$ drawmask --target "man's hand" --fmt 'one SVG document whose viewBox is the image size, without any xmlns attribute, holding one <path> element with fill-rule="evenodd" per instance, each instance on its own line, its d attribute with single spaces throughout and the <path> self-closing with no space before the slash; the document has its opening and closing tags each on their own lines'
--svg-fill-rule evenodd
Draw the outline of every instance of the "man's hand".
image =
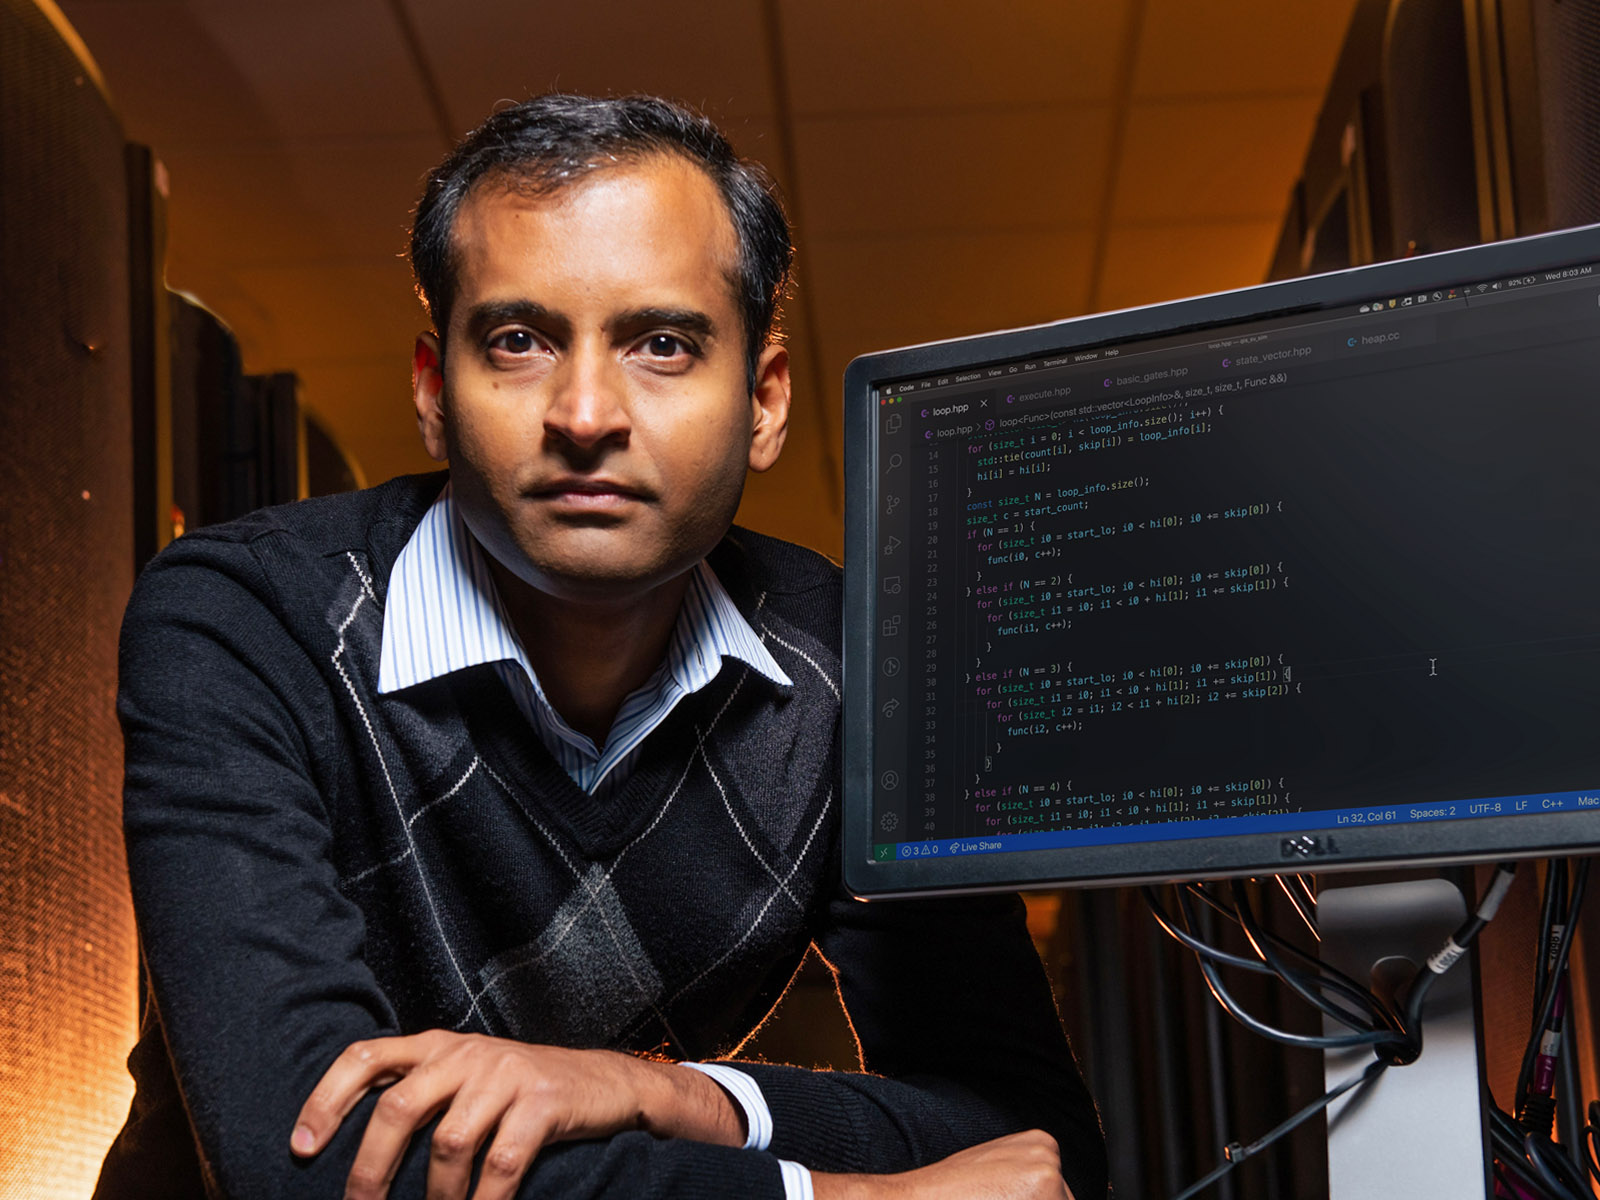
<svg viewBox="0 0 1600 1200">
<path fill-rule="evenodd" d="M 381 1200 L 415 1131 L 442 1112 L 430 1144 L 427 1189 L 429 1200 L 465 1200 L 475 1159 L 492 1132 L 473 1200 L 501 1200 L 512 1195 L 541 1148 L 552 1142 L 602 1137 L 629 1130 L 736 1146 L 744 1144 L 741 1115 L 719 1086 L 702 1073 L 604 1050 L 574 1050 L 434 1029 L 421 1034 L 357 1042 L 348 1047 L 324 1074 L 299 1114 L 291 1142 L 293 1152 L 306 1157 L 323 1149 L 350 1110 L 369 1089 L 389 1085 L 374 1109 L 349 1176 L 347 1195 L 362 1200 Z"/>
<path fill-rule="evenodd" d="M 1058 1145 L 1053 1137 L 1037 1129 L 996 1139 L 962 1151 L 926 1167 L 891 1175 L 812 1175 L 816 1200 L 1073 1200 L 1061 1176 Z"/>
</svg>

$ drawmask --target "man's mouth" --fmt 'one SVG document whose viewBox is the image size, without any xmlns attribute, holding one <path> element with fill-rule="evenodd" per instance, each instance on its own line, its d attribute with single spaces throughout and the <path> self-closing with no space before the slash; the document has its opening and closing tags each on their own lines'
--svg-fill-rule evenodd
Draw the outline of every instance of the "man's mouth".
<svg viewBox="0 0 1600 1200">
<path fill-rule="evenodd" d="M 649 499 L 648 493 L 643 489 L 610 479 L 587 477 L 565 477 L 544 483 L 531 490 L 530 495 L 534 499 L 552 502 L 560 506 L 583 511 L 604 511 Z"/>
</svg>

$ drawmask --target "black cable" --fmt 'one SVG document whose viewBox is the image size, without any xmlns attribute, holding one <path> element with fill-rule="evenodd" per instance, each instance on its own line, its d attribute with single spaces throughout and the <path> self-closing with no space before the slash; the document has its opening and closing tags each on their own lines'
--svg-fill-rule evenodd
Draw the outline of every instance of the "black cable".
<svg viewBox="0 0 1600 1200">
<path fill-rule="evenodd" d="M 1556 940 L 1555 925 L 1568 898 L 1566 865 L 1564 860 L 1551 860 L 1548 864 L 1534 964 L 1535 983 L 1530 1021 L 1531 1025 L 1519 1072 L 1513 1108 L 1520 1117 L 1526 1107 L 1532 1088 L 1532 1077 L 1547 1018 L 1544 1009 L 1545 1000 L 1550 991 L 1550 980 L 1560 946 Z M 1564 927 L 1559 939 L 1565 943 L 1567 933 Z"/>
<path fill-rule="evenodd" d="M 1573 1195 L 1584 1200 L 1593 1200 L 1593 1193 L 1588 1187 L 1585 1172 L 1558 1143 L 1545 1139 L 1541 1146 L 1541 1151 L 1550 1155 L 1556 1171 Z"/>
<path fill-rule="evenodd" d="M 1275 1029 L 1245 1012 L 1214 973 L 1203 970 L 1202 974 L 1207 977 L 1208 987 L 1223 1008 L 1248 1028 L 1282 1044 L 1298 1045 L 1310 1048 L 1338 1048 L 1348 1043 L 1339 1038 L 1331 1042 L 1328 1038 L 1295 1034 Z M 1216 910 L 1237 923 L 1238 917 L 1232 910 L 1196 888 L 1187 890 L 1178 888 L 1177 895 L 1183 920 L 1189 928 L 1199 925 L 1191 904 L 1191 896 L 1201 896 Z M 1360 988 L 1340 972 L 1334 971 L 1331 978 L 1323 980 L 1324 985 L 1347 996 L 1359 1007 L 1370 1007 L 1378 1003 L 1368 990 Z M 1380 1044 L 1388 1039 L 1380 1035 L 1376 1038 L 1358 1038 L 1354 1044 Z"/>
<path fill-rule="evenodd" d="M 1541 1139 L 1540 1144 L 1540 1152 L 1547 1155 L 1556 1172 L 1572 1195 L 1583 1200 L 1593 1200 L 1593 1193 L 1588 1187 L 1585 1174 L 1560 1145 L 1548 1139 Z"/>
<path fill-rule="evenodd" d="M 1558 1110 L 1554 1072 L 1549 1088 L 1540 1089 L 1537 1082 L 1539 1063 L 1548 1036 L 1561 1037 L 1563 1021 L 1556 1008 L 1561 1005 L 1560 976 L 1554 984 L 1557 994 L 1550 1010 L 1549 1023 L 1541 1027 L 1543 1000 L 1552 984 L 1551 974 L 1557 951 L 1571 930 L 1566 926 L 1557 927 L 1568 898 L 1568 863 L 1564 860 L 1552 860 L 1548 865 L 1539 932 L 1534 954 L 1535 980 L 1530 1016 L 1531 1025 L 1519 1070 L 1519 1084 L 1514 1111 L 1516 1122 L 1526 1131 L 1550 1137 L 1554 1128 Z"/>
<path fill-rule="evenodd" d="M 1281 1044 L 1313 1049 L 1338 1049 L 1364 1045 L 1371 1046 L 1394 1043 L 1396 1035 L 1388 1030 L 1331 1036 L 1304 1035 L 1278 1029 L 1265 1023 L 1244 1010 L 1228 991 L 1218 975 L 1215 966 L 1204 956 L 1196 956 L 1204 980 L 1218 1002 L 1238 1021 L 1252 1032 Z M 1192 927 L 1195 922 L 1186 897 L 1180 892 L 1179 899 L 1186 920 Z"/>
<path fill-rule="evenodd" d="M 1596 1148 L 1600 1143 L 1600 1100 L 1590 1102 L 1588 1109 L 1589 1122 L 1584 1126 L 1584 1142 L 1585 1156 L 1589 1173 L 1600 1182 L 1600 1162 L 1596 1156 Z"/>
<path fill-rule="evenodd" d="M 1561 1200 L 1551 1197 L 1548 1190 L 1534 1171 L 1521 1156 L 1520 1148 L 1513 1143 L 1508 1147 L 1495 1139 L 1493 1160 L 1498 1178 L 1513 1177 L 1517 1190 L 1542 1200 Z"/>
<path fill-rule="evenodd" d="M 1270 935 L 1275 948 L 1298 959 L 1310 969 L 1331 978 L 1338 978 L 1356 993 L 1370 996 L 1368 989 L 1335 968 L 1330 967 L 1315 956 L 1277 935 Z M 1200 885 L 1191 883 L 1183 887 L 1233 923 L 1238 924 L 1238 917 L 1232 906 L 1224 903 L 1213 896 Z"/>
<path fill-rule="evenodd" d="M 1203 941 L 1179 925 L 1166 911 L 1152 888 L 1147 887 L 1142 890 L 1153 917 L 1160 927 L 1192 951 L 1221 963 L 1260 974 L 1274 974 L 1272 968 L 1261 962 L 1222 950 Z M 1348 997 L 1357 1007 L 1370 1000 L 1370 994 L 1341 978 L 1321 980 L 1319 984 Z M 1227 1000 L 1217 996 L 1224 1009 L 1232 1015 L 1238 1011 L 1236 1002 L 1230 1008 L 1231 994 Z M 1186 909 L 1184 917 L 1186 923 L 1191 927 L 1196 924 L 1194 914 Z"/>
<path fill-rule="evenodd" d="M 1552 1191 L 1525 1157 L 1522 1147 L 1516 1139 L 1496 1132 L 1491 1138 L 1494 1164 L 1500 1174 L 1514 1176 L 1518 1190 L 1542 1200 L 1567 1200 L 1564 1191 Z"/>
<path fill-rule="evenodd" d="M 1378 1014 L 1391 1012 L 1386 1005 L 1373 996 L 1370 990 L 1335 968 L 1328 965 L 1278 936 L 1268 934 L 1274 947 L 1297 958 L 1320 977 L 1328 988 L 1345 996 L 1360 1008 L 1373 1007 L 1373 1025 L 1391 1023 Z M 1185 892 L 1201 899 L 1209 906 L 1235 924 L 1239 923 L 1238 915 L 1232 908 L 1212 896 L 1198 884 L 1180 885 L 1176 888 L 1181 907 Z M 1186 917 L 1192 927 L 1196 922 Z M 1398 1024 L 1397 1018 L 1392 1023 Z"/>
<path fill-rule="evenodd" d="M 1525 1194 L 1540 1200 L 1563 1200 L 1559 1197 L 1552 1197 L 1538 1177 L 1525 1161 L 1517 1157 L 1508 1157 L 1503 1150 L 1497 1148 L 1494 1157 L 1495 1176 L 1497 1182 L 1511 1181 L 1508 1186 L 1514 1189 L 1513 1194 Z"/>
<path fill-rule="evenodd" d="M 1540 988 L 1536 994 L 1535 1015 L 1519 1072 L 1516 1099 L 1516 1124 L 1524 1133 L 1532 1136 L 1536 1166 L 1544 1173 L 1555 1169 L 1578 1191 L 1587 1195 L 1586 1171 L 1588 1152 L 1577 1144 L 1558 1145 L 1549 1138 L 1558 1103 L 1546 1090 L 1535 1090 L 1534 1077 L 1547 1033 L 1561 1034 L 1564 1015 L 1556 1015 L 1555 1008 L 1567 986 L 1568 956 L 1577 932 L 1577 920 L 1586 889 L 1588 860 L 1581 860 L 1571 869 L 1569 894 L 1568 863 L 1560 862 L 1550 864 L 1541 916 L 1541 937 L 1537 948 Z M 1559 1096 L 1560 1101 L 1569 1108 L 1576 1096 Z M 1554 920 L 1565 917 L 1560 934 L 1555 933 Z"/>
<path fill-rule="evenodd" d="M 1550 940 L 1557 915 L 1557 896 L 1566 897 L 1566 877 L 1564 860 L 1551 860 L 1548 867 L 1541 905 L 1539 935 L 1534 962 L 1534 983 L 1533 994 L 1536 998 L 1542 996 L 1547 982 L 1547 974 L 1551 960 L 1551 944 Z M 1529 1020 L 1537 1020 L 1536 1008 Z M 1530 1035 L 1536 1035 L 1538 1030 L 1533 1028 Z"/>
<path fill-rule="evenodd" d="M 1256 960 L 1233 954 L 1210 945 L 1175 924 L 1160 902 L 1158 895 L 1153 887 L 1143 886 L 1141 891 L 1153 917 L 1161 928 L 1187 948 L 1198 954 L 1203 954 L 1225 964 L 1261 974 L 1271 974 L 1271 968 Z"/>
<path fill-rule="evenodd" d="M 1162 905 L 1153 887 L 1145 886 L 1141 891 L 1154 919 L 1162 929 L 1196 954 L 1204 955 L 1222 964 L 1259 974 L 1274 974 L 1273 969 L 1261 961 L 1228 952 L 1203 941 L 1177 923 Z M 1358 1006 L 1370 999 L 1370 993 L 1341 977 L 1321 979 L 1320 985 L 1347 997 Z"/>
<path fill-rule="evenodd" d="M 1202 976 L 1217 1002 L 1247 1029 L 1280 1044 L 1327 1050 L 1364 1045 L 1374 1047 L 1375 1057 L 1365 1068 L 1249 1145 L 1230 1143 L 1224 1148 L 1225 1161 L 1174 1199 L 1191 1200 L 1242 1162 L 1279 1139 L 1351 1089 L 1372 1080 L 1390 1065 L 1412 1061 L 1421 1050 L 1421 1005 L 1434 980 L 1458 961 L 1498 909 L 1516 871 L 1516 864 L 1502 864 L 1477 909 L 1419 971 L 1408 992 L 1405 1019 L 1397 1017 L 1390 1005 L 1346 976 L 1265 930 L 1260 924 L 1243 884 L 1233 880 L 1234 905 L 1225 905 L 1198 884 L 1175 886 L 1182 926 L 1166 912 L 1152 888 L 1143 891 L 1157 923 L 1195 953 Z M 1254 971 L 1270 970 L 1316 1008 L 1358 1032 L 1317 1037 L 1277 1029 L 1252 1016 L 1232 997 L 1218 974 L 1217 962 Z M 1570 1186 L 1562 1181 L 1572 1164 L 1547 1162 L 1543 1148 L 1518 1149 L 1515 1125 L 1490 1103 L 1496 1119 L 1490 1129 L 1503 1170 L 1527 1181 L 1526 1190 L 1541 1190 L 1559 1200 L 1573 1200 Z M 1260 963 L 1223 951 L 1193 934 L 1199 923 L 1192 903 L 1195 897 L 1238 924 L 1260 958 Z M 1321 989 L 1348 995 L 1357 1009 L 1371 1015 L 1371 1026 L 1363 1028 L 1361 1014 L 1341 1009 L 1321 993 Z M 1287 963 L 1279 955 L 1280 949 L 1311 965 L 1309 972 Z"/>
<path fill-rule="evenodd" d="M 1571 1165 L 1553 1145 L 1536 1134 L 1529 1133 L 1524 1136 L 1522 1146 L 1526 1158 L 1548 1190 L 1565 1200 L 1592 1200 L 1592 1196 L 1585 1196 L 1581 1183 L 1575 1186 L 1568 1182 Z"/>
<path fill-rule="evenodd" d="M 1576 930 L 1576 923 L 1585 892 L 1589 863 L 1587 859 L 1581 859 L 1573 873 L 1571 890 L 1561 942 L 1551 967 L 1544 978 L 1544 985 L 1535 1007 L 1536 1017 L 1519 1072 L 1514 1106 L 1520 1113 L 1530 1092 L 1534 1066 L 1543 1032 L 1549 1027 L 1555 1002 L 1560 992 L 1560 981 L 1566 972 L 1567 963 Z M 1545 957 L 1545 947 L 1540 947 L 1540 957 Z"/>
<path fill-rule="evenodd" d="M 1358 1034 L 1347 1037 L 1297 1034 L 1270 1026 L 1247 1012 L 1232 996 L 1212 966 L 1202 958 L 1198 958 L 1202 975 L 1212 993 L 1225 1010 L 1248 1029 L 1281 1044 L 1317 1049 L 1334 1049 L 1357 1045 L 1369 1045 L 1385 1040 L 1385 1035 Z M 1189 895 L 1181 888 L 1178 892 L 1179 907 L 1185 922 L 1191 929 L 1198 924 Z"/>
<path fill-rule="evenodd" d="M 1497 1165 L 1516 1173 L 1523 1190 L 1556 1200 L 1594 1200 L 1580 1169 L 1560 1148 L 1545 1136 L 1529 1132 L 1495 1103 L 1491 1094 L 1488 1106 L 1492 1145 Z"/>
<path fill-rule="evenodd" d="M 1360 1016 L 1338 1006 L 1314 990 L 1315 984 L 1305 975 L 1279 958 L 1250 906 L 1248 894 L 1242 880 L 1233 880 L 1231 888 L 1235 907 L 1241 928 L 1260 958 L 1301 997 L 1327 1015 L 1337 1021 L 1361 1032 L 1371 1032 L 1380 1022 L 1369 1019 L 1364 1021 Z"/>
<path fill-rule="evenodd" d="M 1247 1146 L 1232 1142 L 1224 1148 L 1224 1161 L 1204 1177 L 1176 1196 L 1173 1200 L 1190 1200 L 1232 1170 L 1239 1164 L 1267 1147 L 1325 1109 L 1337 1098 L 1353 1088 L 1366 1084 L 1387 1068 L 1388 1062 L 1376 1058 L 1361 1073 L 1346 1080 Z"/>
<path fill-rule="evenodd" d="M 1522 1132 L 1515 1122 L 1494 1104 L 1491 1097 L 1489 1108 L 1491 1147 L 1496 1165 L 1505 1171 L 1516 1175 L 1523 1190 L 1547 1197 L 1551 1195 L 1550 1190 L 1527 1159 L 1522 1142 Z M 1565 1200 L 1558 1195 L 1556 1200 Z"/>
<path fill-rule="evenodd" d="M 1498 864 L 1496 873 L 1477 908 L 1418 972 L 1408 990 L 1403 1027 L 1412 1035 L 1414 1047 L 1412 1058 L 1421 1053 L 1422 1035 L 1421 1011 L 1424 999 L 1436 980 L 1462 956 L 1496 913 L 1516 873 L 1517 865 L 1514 861 Z"/>
</svg>

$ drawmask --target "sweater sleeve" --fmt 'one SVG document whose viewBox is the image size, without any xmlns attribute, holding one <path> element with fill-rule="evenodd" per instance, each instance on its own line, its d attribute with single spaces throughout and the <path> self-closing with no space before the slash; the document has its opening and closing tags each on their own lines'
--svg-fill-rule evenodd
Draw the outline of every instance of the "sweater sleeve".
<svg viewBox="0 0 1600 1200">
<path fill-rule="evenodd" d="M 337 885 L 322 771 L 335 742 L 327 682 L 276 618 L 247 546 L 221 545 L 202 554 L 188 547 L 164 556 L 142 576 L 123 626 L 119 707 L 126 745 L 125 829 L 137 926 L 160 1024 L 209 1195 L 235 1198 L 340 1196 L 376 1097 L 370 1093 L 346 1119 L 331 1144 L 308 1163 L 289 1154 L 289 1135 L 300 1107 L 332 1060 L 353 1041 L 400 1032 L 394 1009 L 363 960 L 364 921 Z M 555 1145 L 541 1154 L 518 1194 L 523 1197 L 783 1197 L 779 1160 L 775 1155 L 625 1133 L 608 1139 Z M 389 1194 L 399 1200 L 424 1196 L 429 1128 L 413 1140 Z M 139 1165 L 124 1161 L 114 1174 L 137 1181 Z"/>
<path fill-rule="evenodd" d="M 1014 896 L 864 903 L 844 896 L 834 900 L 816 946 L 837 977 L 840 994 L 860 1044 L 865 1073 L 815 1072 L 769 1064 L 739 1063 L 759 1084 L 773 1115 L 772 1153 L 821 1171 L 878 1173 L 913 1169 L 985 1140 L 1032 1128 L 1045 1129 L 1059 1142 L 1063 1174 L 1077 1200 L 1098 1200 L 1107 1194 L 1107 1162 L 1098 1116 L 1067 1044 L 1043 971 L 1028 935 L 1021 900 Z"/>
</svg>

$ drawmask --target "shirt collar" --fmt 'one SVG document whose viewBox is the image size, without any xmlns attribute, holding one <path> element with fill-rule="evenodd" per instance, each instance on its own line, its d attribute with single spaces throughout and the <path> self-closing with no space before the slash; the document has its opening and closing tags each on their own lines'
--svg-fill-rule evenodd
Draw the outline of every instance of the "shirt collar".
<svg viewBox="0 0 1600 1200">
<path fill-rule="evenodd" d="M 542 702 L 542 689 L 502 605 L 483 551 L 462 520 L 448 483 L 399 554 L 389 578 L 380 655 L 378 690 L 383 695 L 482 664 L 510 660 L 522 665 Z M 717 675 L 725 656 L 739 659 L 779 686 L 792 686 L 792 681 L 774 659 L 704 560 L 694 568 L 668 648 L 665 669 L 685 693 L 701 689 Z"/>
</svg>

